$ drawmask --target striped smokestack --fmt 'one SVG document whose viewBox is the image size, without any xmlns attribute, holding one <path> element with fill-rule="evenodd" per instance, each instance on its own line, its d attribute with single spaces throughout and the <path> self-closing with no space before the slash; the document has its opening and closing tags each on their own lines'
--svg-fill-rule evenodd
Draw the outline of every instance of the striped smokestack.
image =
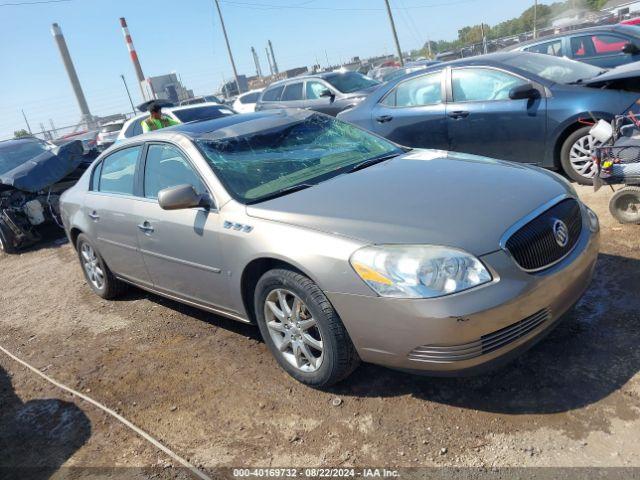
<svg viewBox="0 0 640 480">
<path fill-rule="evenodd" d="M 133 44 L 125 18 L 121 16 L 120 22 L 128 50 L 130 54 L 131 59 L 135 69 L 139 85 L 141 90 L 143 100 L 147 99 L 143 85 L 145 78 L 143 73 L 141 67 L 136 51 Z"/>
</svg>

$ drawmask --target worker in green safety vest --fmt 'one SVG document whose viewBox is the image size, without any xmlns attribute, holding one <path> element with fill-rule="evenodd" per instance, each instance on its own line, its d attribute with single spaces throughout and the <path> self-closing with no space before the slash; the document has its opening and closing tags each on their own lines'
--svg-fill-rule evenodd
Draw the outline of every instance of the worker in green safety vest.
<svg viewBox="0 0 640 480">
<path fill-rule="evenodd" d="M 161 105 L 157 103 L 153 103 L 149 108 L 150 116 L 142 121 L 142 129 L 144 133 L 161 129 L 167 127 L 180 124 L 181 122 L 174 120 L 167 116 L 162 114 L 162 109 Z"/>
</svg>

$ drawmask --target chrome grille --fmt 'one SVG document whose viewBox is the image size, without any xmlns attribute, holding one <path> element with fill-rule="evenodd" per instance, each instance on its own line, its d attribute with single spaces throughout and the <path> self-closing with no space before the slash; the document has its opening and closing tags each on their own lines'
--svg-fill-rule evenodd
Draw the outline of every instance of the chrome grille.
<svg viewBox="0 0 640 480">
<path fill-rule="evenodd" d="M 528 271 L 537 271 L 547 268 L 565 257 L 576 245 L 582 229 L 582 218 L 580 206 L 575 199 L 569 198 L 558 203 L 539 215 L 512 234 L 505 243 L 505 247 L 521 267 Z M 566 227 L 567 241 L 566 245 L 560 245 L 556 239 L 555 230 L 555 225 L 560 220 Z"/>
<path fill-rule="evenodd" d="M 518 322 L 504 328 L 483 336 L 478 340 L 464 344 L 443 346 L 444 345 L 426 345 L 418 347 L 411 351 L 408 358 L 414 361 L 445 363 L 471 359 L 486 354 L 503 347 L 527 335 L 552 318 L 549 309 L 543 309 Z"/>
</svg>

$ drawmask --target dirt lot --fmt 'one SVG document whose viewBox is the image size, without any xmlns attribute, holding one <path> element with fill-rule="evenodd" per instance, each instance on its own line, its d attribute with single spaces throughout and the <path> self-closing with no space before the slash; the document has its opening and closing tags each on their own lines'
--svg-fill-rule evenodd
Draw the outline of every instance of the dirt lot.
<svg viewBox="0 0 640 480">
<path fill-rule="evenodd" d="M 549 337 L 515 362 L 491 374 L 475 378 L 453 379 L 417 377 L 365 364 L 350 379 L 330 391 L 314 391 L 295 382 L 277 367 L 255 328 L 226 320 L 135 289 L 121 301 L 106 302 L 93 295 L 85 284 L 71 246 L 54 242 L 18 256 L 0 255 L 0 344 L 52 377 L 108 405 L 195 464 L 207 467 L 235 466 L 640 466 L 640 295 L 640 227 L 617 225 L 606 209 L 610 191 L 603 189 L 596 194 L 586 186 L 579 192 L 600 216 L 602 224 L 602 251 L 594 281 L 586 296 Z M 54 471 L 60 466 L 104 466 L 165 467 L 175 462 L 95 407 L 59 391 L 0 352 L 0 465 L 44 465 Z M 331 403 L 337 396 L 343 401 L 338 407 Z"/>
</svg>

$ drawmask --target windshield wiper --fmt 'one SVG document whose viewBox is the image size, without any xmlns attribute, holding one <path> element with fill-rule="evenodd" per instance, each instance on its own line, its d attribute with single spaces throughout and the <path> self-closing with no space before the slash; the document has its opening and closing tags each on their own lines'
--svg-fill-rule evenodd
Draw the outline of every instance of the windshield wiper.
<svg viewBox="0 0 640 480">
<path fill-rule="evenodd" d="M 566 83 L 569 85 L 576 85 L 581 84 L 586 80 L 582 78 L 581 78 L 571 82 Z M 590 80 L 599 76 L 609 71 L 608 69 L 605 69 L 601 70 L 595 75 L 594 76 L 589 78 L 589 80 Z"/>
<path fill-rule="evenodd" d="M 271 193 L 246 203 L 251 204 L 257 203 L 276 198 L 298 191 L 314 186 L 314 184 L 304 183 L 293 185 Z"/>
<path fill-rule="evenodd" d="M 400 153 L 392 153 L 394 154 L 389 154 L 377 157 L 372 158 L 361 162 L 354 165 L 349 169 L 348 169 L 346 173 L 352 173 L 376 164 L 390 159 L 398 156 Z"/>
</svg>

